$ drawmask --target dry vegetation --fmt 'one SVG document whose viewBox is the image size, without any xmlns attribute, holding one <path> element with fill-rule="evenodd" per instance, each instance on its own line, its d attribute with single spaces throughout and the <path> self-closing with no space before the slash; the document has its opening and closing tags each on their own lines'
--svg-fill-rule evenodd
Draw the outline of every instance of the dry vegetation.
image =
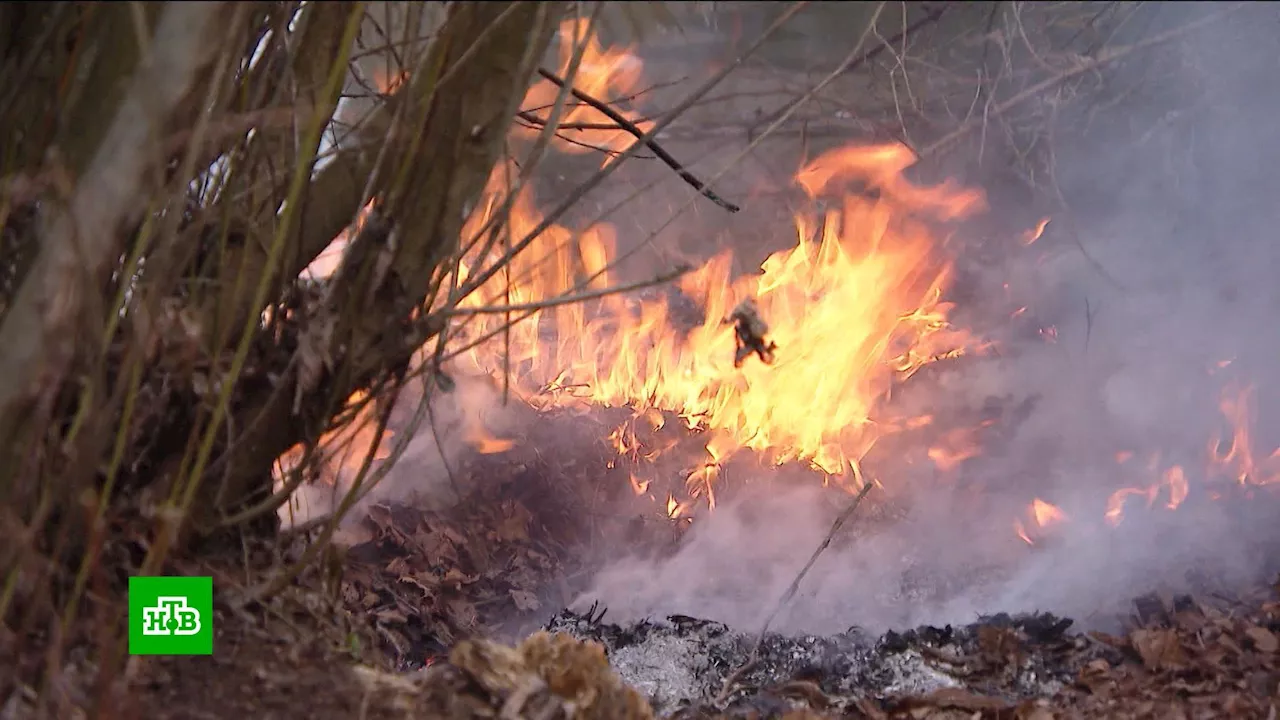
<svg viewBox="0 0 1280 720">
<path fill-rule="evenodd" d="M 349 508 L 386 472 L 424 421 L 430 396 L 453 385 L 442 366 L 453 308 L 632 155 L 665 129 L 707 96 L 737 65 L 689 87 L 645 130 L 643 139 L 579 184 L 528 237 L 513 237 L 499 211 L 475 237 L 462 237 L 463 225 L 504 153 L 518 160 L 513 196 L 548 154 L 565 107 L 594 100 L 572 89 L 579 47 L 553 107 L 521 112 L 520 101 L 543 65 L 557 27 L 569 12 L 593 23 L 653 28 L 676 21 L 660 4 L 466 3 L 387 5 L 343 2 L 7 3 L 0 6 L 0 436 L 0 694 L 54 715 L 108 708 L 126 663 L 120 607 L 127 575 L 205 571 L 240 586 L 234 613 L 283 613 L 282 607 L 308 606 L 291 618 L 334 612 L 296 587 L 330 587 L 342 561 L 326 549 L 337 522 L 328 522 L 296 553 L 296 536 L 277 541 L 276 510 L 326 462 L 320 436 L 372 414 L 377 428 L 362 436 L 363 468 L 341 507 Z M 1052 178 L 1054 114 L 1100 79 L 1103 66 L 1188 33 L 1237 7 L 1227 5 L 1193 24 L 1116 47 L 1109 37 L 1137 9 L 1124 4 L 982 3 L 984 26 L 928 48 L 917 37 L 949 13 L 975 13 L 944 2 L 909 8 L 882 2 L 842 63 L 750 129 L 756 140 L 794 125 L 840 76 L 865 69 L 892 100 L 899 138 L 926 156 L 957 148 L 981 158 L 995 144 L 1016 157 L 1027 182 L 1065 202 Z M 352 236 L 338 272 L 324 281 L 309 280 L 303 271 L 344 231 Z M 411 381 L 422 388 L 390 448 L 380 440 L 400 391 Z M 479 246 L 505 248 L 459 283 L 457 258 Z M 742 42 L 743 62 L 806 4 L 780 10 L 760 38 Z M 977 73 L 940 66 L 956 46 L 981 49 Z M 281 488 L 272 486 L 276 458 L 299 445 L 306 451 Z M 329 659 L 361 631 L 345 627 L 313 639 Z M 470 647 L 467 663 L 520 665 L 498 650 Z M 580 651 L 553 641 L 524 648 L 525 655 Z M 507 131 L 517 117 L 539 134 L 512 143 Z M 271 638 L 244 630 L 238 642 L 270 646 Z M 1050 53 L 1045 37 L 1075 35 Z M 572 299 L 598 296 L 585 279 Z M 698 201 L 732 206 L 710 189 Z M 515 322 L 531 308 L 498 308 Z M 688 185 L 702 183 L 666 157 Z M 714 127 L 678 126 L 685 136 Z"/>
</svg>

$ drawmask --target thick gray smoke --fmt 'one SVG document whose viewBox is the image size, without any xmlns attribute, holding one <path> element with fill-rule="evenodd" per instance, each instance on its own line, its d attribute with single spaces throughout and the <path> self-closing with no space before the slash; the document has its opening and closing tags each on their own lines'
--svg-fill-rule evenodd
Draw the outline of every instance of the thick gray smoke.
<svg viewBox="0 0 1280 720">
<path fill-rule="evenodd" d="M 962 259 L 968 287 L 957 317 L 1000 336 L 1002 353 L 956 367 L 908 400 L 918 408 L 980 406 L 991 397 L 1035 398 L 1034 410 L 983 456 L 964 467 L 961 476 L 986 488 L 979 510 L 965 489 L 912 480 L 906 517 L 891 524 L 854 518 L 851 531 L 819 560 L 775 628 L 815 630 L 971 620 L 977 613 L 1043 609 L 1102 624 L 1138 593 L 1194 588 L 1196 582 L 1247 582 L 1264 567 L 1266 542 L 1278 535 L 1273 517 L 1244 515 L 1236 504 L 1208 501 L 1204 451 L 1212 434 L 1225 428 L 1218 401 L 1230 381 L 1255 386 L 1254 454 L 1265 459 L 1280 438 L 1267 414 L 1277 395 L 1280 246 L 1274 235 L 1279 224 L 1280 86 L 1275 84 L 1278 6 L 1256 3 L 1219 22 L 1106 66 L 1098 75 L 1051 90 L 1039 103 L 1038 128 L 1056 127 L 1053 137 L 1015 129 L 991 121 L 991 132 L 1052 146 L 1055 184 L 1069 207 L 1025 207 L 1027 170 L 993 137 L 964 179 L 990 189 L 992 213 L 1007 226 L 1034 224 L 1037 213 L 1054 218 L 1037 244 Z M 824 536 L 839 500 L 815 488 L 781 489 L 776 484 L 698 520 L 680 553 L 665 561 L 623 559 L 605 570 L 583 600 L 600 600 L 618 617 L 679 612 L 750 626 L 760 622 Z M 1156 481 L 1141 465 L 1158 451 L 1161 467 L 1184 466 L 1192 495 L 1176 513 L 1131 498 L 1119 528 L 1102 523 L 1103 504 L 1112 490 Z M 1105 40 L 1110 48 L 1144 39 L 1221 10 L 1222 5 L 1146 4 Z M 1056 504 L 1072 518 L 1033 549 L 1019 544 L 1010 523 L 1034 496 Z M 673 242 L 688 250 L 695 234 L 752 251 L 744 220 L 711 231 L 718 221 L 698 215 Z M 823 117 L 852 119 L 844 142 L 856 137 L 857 97 L 830 102 Z M 761 146 L 755 167 L 795 168 L 785 152 Z M 992 27 L 1010 36 L 1019 28 L 1007 11 Z M 756 197 L 753 223 L 770 214 L 768 197 Z M 1052 186 L 1041 156 L 1036 198 Z M 821 50 L 836 58 L 847 52 L 848 38 Z M 770 180 L 763 170 L 734 188 Z M 1136 452 L 1135 461 L 1119 466 L 1116 453 Z M 1018 322 L 1005 318 L 1020 305 L 1029 309 Z M 797 137 L 777 141 L 796 156 Z M 795 86 L 812 81 L 797 69 Z M 1036 327 L 1057 333 L 1051 344 Z"/>
</svg>

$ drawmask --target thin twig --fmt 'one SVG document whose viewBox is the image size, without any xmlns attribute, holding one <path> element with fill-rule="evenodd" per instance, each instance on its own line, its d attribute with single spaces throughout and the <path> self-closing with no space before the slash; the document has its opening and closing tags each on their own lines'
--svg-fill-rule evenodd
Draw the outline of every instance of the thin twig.
<svg viewBox="0 0 1280 720">
<path fill-rule="evenodd" d="M 688 184 L 705 197 L 730 212 L 735 213 L 740 210 L 739 206 L 725 200 L 706 187 L 704 183 L 686 169 L 651 136 L 647 136 L 643 130 L 603 102 L 586 94 L 575 88 L 570 87 L 570 92 L 579 100 L 605 115 L 621 129 L 634 137 L 681 177 Z M 553 73 L 543 68 L 539 68 L 538 73 L 544 78 L 561 88 L 565 87 L 565 81 Z"/>
<path fill-rule="evenodd" d="M 924 17 L 908 26 L 898 33 L 886 39 L 881 38 L 882 42 L 862 55 L 852 61 L 842 63 L 833 75 L 832 79 L 851 73 L 890 49 L 891 45 L 903 41 L 911 34 L 930 24 L 937 22 L 951 7 L 951 3 L 946 3 L 930 10 Z M 748 139 L 752 138 L 756 128 L 772 123 L 778 118 L 784 115 L 794 107 L 794 103 L 788 103 L 771 113 L 760 118 L 748 131 Z"/>
<path fill-rule="evenodd" d="M 779 599 L 761 627 L 748 661 L 731 673 L 726 679 L 721 691 L 713 703 L 718 706 L 722 705 L 732 693 L 737 682 L 759 662 L 759 654 L 766 636 L 773 621 L 781 610 L 793 599 L 801 583 L 821 555 L 828 547 L 850 517 L 873 487 L 873 483 L 865 482 L 862 488 L 851 500 L 847 507 L 838 515 L 825 537 Z"/>
<path fill-rule="evenodd" d="M 600 123 L 584 122 L 562 123 L 555 128 L 559 131 L 573 130 L 578 131 L 611 131 L 621 129 L 616 122 L 606 122 Z M 541 127 L 546 125 L 547 120 L 530 111 L 519 111 L 516 116 L 525 122 L 528 126 Z M 647 124 L 656 121 L 651 118 L 641 118 L 633 121 L 636 125 L 643 123 Z M 573 105 L 581 106 L 586 105 L 583 103 Z"/>
<path fill-rule="evenodd" d="M 875 47 L 855 62 L 848 65 L 840 73 L 846 74 L 854 71 L 862 65 L 873 60 L 882 53 L 890 49 L 892 45 L 904 41 L 907 37 L 928 25 L 935 23 L 952 7 L 953 3 L 948 2 L 931 9 L 927 14 L 898 33 L 884 40 L 882 44 Z"/>
<path fill-rule="evenodd" d="M 920 151 L 918 155 L 922 158 L 936 154 L 978 127 L 985 124 L 985 120 L 996 117 L 1049 89 L 1071 78 L 1094 70 L 1136 52 L 1171 41 L 1218 21 L 1245 7 L 1249 3 L 1237 3 L 1179 27 L 1121 47 L 1106 50 L 1032 86 L 993 106 L 982 118 L 983 122 L 977 122 L 978 118 L 971 118 L 949 133 Z"/>
<path fill-rule="evenodd" d="M 545 300 L 505 305 L 489 305 L 469 307 L 457 307 L 445 312 L 444 317 L 451 317 L 484 314 L 502 314 L 514 312 L 536 311 L 558 306 L 577 303 L 612 295 L 625 293 L 667 283 L 678 278 L 691 271 L 691 266 L 683 265 L 673 270 L 642 281 L 578 293 L 563 295 Z"/>
</svg>

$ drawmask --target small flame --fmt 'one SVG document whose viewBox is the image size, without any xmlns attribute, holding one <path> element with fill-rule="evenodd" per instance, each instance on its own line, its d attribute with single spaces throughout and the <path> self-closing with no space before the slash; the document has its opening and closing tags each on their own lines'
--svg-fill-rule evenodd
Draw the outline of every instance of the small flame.
<svg viewBox="0 0 1280 720">
<path fill-rule="evenodd" d="M 1046 532 L 1067 521 L 1068 517 L 1060 508 L 1037 497 L 1030 504 L 1027 511 L 1028 522 L 1024 524 L 1020 519 L 1014 521 L 1014 531 L 1025 542 L 1030 545 L 1036 545 L 1036 538 L 1043 538 Z"/>
<path fill-rule="evenodd" d="M 495 437 L 481 423 L 475 422 L 467 424 L 466 439 L 467 443 L 479 454 L 496 454 L 505 452 L 513 448 L 516 443 L 512 440 Z"/>
<path fill-rule="evenodd" d="M 1213 437 L 1208 449 L 1210 471 L 1229 476 L 1241 487 L 1268 485 L 1280 479 L 1280 465 L 1277 461 L 1277 452 L 1260 461 L 1255 458 L 1250 430 L 1253 420 L 1252 403 L 1253 387 L 1229 386 L 1224 392 L 1219 408 L 1231 427 L 1231 437 L 1227 448 L 1224 452 L 1221 447 L 1228 442 L 1220 436 Z"/>
<path fill-rule="evenodd" d="M 1128 498 L 1135 497 L 1145 498 L 1147 507 L 1153 507 L 1163 492 L 1166 499 L 1164 507 L 1170 510 L 1176 510 L 1187 498 L 1189 490 L 1185 472 L 1181 466 L 1175 465 L 1165 470 L 1158 481 L 1145 487 L 1130 487 L 1117 490 L 1108 499 L 1104 516 L 1107 522 L 1113 526 L 1117 526 L 1123 521 L 1125 504 Z M 1153 456 L 1152 464 L 1158 462 L 1158 456 Z"/>
<path fill-rule="evenodd" d="M 1046 217 L 1039 221 L 1036 227 L 1023 234 L 1022 241 L 1024 245 L 1028 246 L 1036 242 L 1043 234 L 1051 219 L 1052 218 Z"/>
</svg>

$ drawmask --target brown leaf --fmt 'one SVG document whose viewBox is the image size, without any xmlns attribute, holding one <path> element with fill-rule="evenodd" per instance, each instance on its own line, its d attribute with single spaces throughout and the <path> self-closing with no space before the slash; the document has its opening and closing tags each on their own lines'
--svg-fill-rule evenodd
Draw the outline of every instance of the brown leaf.
<svg viewBox="0 0 1280 720">
<path fill-rule="evenodd" d="M 384 505 L 375 504 L 370 506 L 367 512 L 367 520 L 378 530 L 384 531 L 392 525 L 393 521 L 390 508 Z"/>
<path fill-rule="evenodd" d="M 443 577 L 442 582 L 448 584 L 458 587 L 474 583 L 478 578 L 477 576 L 465 574 L 456 567 L 448 570 Z"/>
<path fill-rule="evenodd" d="M 385 568 L 385 572 L 390 575 L 400 577 L 412 574 L 412 568 L 410 567 L 407 559 L 403 557 L 398 557 L 391 560 Z"/>
<path fill-rule="evenodd" d="M 1092 631 L 1088 633 L 1090 637 L 1099 642 L 1110 647 L 1122 650 L 1127 648 L 1127 643 L 1123 638 L 1119 638 L 1113 635 L 1099 631 Z"/>
<path fill-rule="evenodd" d="M 404 575 L 399 579 L 403 582 L 414 585 L 421 589 L 424 598 L 430 598 L 435 596 L 439 581 L 434 575 L 428 572 L 418 572 Z"/>
<path fill-rule="evenodd" d="M 1026 704 L 1019 707 L 1016 716 L 1018 720 L 1057 720 L 1055 715 L 1049 708 L 1036 704 Z"/>
<path fill-rule="evenodd" d="M 1130 633 L 1130 643 L 1140 656 L 1145 667 L 1152 671 L 1185 665 L 1186 661 L 1178 636 L 1174 631 L 1162 629 L 1139 629 Z"/>
<path fill-rule="evenodd" d="M 528 541 L 528 526 L 533 517 L 530 511 L 518 502 L 512 502 L 504 515 L 503 519 L 496 529 L 496 533 L 499 540 L 509 542 Z"/>
<path fill-rule="evenodd" d="M 881 710 L 875 703 L 868 699 L 861 697 L 854 698 L 854 703 L 857 708 L 863 715 L 871 720 L 888 720 L 888 715 Z"/>
<path fill-rule="evenodd" d="M 792 681 L 781 685 L 776 688 L 776 692 L 783 697 L 799 699 L 807 703 L 809 707 L 821 710 L 830 706 L 831 700 L 816 683 L 809 681 Z"/>
<path fill-rule="evenodd" d="M 1259 626 L 1252 626 L 1245 630 L 1245 634 L 1250 640 L 1257 651 L 1264 653 L 1275 653 L 1280 647 L 1280 642 L 1274 633 L 1267 629 Z"/>
<path fill-rule="evenodd" d="M 1197 612 L 1184 611 L 1180 612 L 1175 615 L 1175 621 L 1179 628 L 1190 633 L 1196 633 L 1205 627 L 1206 623 L 1203 615 Z"/>
<path fill-rule="evenodd" d="M 451 598 L 447 603 L 449 614 L 455 626 L 465 630 L 475 627 L 478 621 L 478 614 L 474 606 L 469 602 L 461 598 Z"/>
<path fill-rule="evenodd" d="M 962 688 L 943 688 L 923 696 L 911 699 L 913 704 L 920 704 L 929 705 L 940 708 L 950 708 L 970 711 L 1001 710 L 1009 708 L 1010 704 L 1000 699 L 976 694 Z"/>
<path fill-rule="evenodd" d="M 982 626 L 978 633 L 978 644 L 983 655 L 989 660 L 1005 660 L 1017 655 L 1020 649 L 1021 643 L 1017 633 L 1013 629 L 991 626 Z"/>
<path fill-rule="evenodd" d="M 416 542 L 428 562 L 434 565 L 450 565 L 458 561 L 456 547 L 444 533 L 422 532 L 415 537 Z"/>
</svg>

